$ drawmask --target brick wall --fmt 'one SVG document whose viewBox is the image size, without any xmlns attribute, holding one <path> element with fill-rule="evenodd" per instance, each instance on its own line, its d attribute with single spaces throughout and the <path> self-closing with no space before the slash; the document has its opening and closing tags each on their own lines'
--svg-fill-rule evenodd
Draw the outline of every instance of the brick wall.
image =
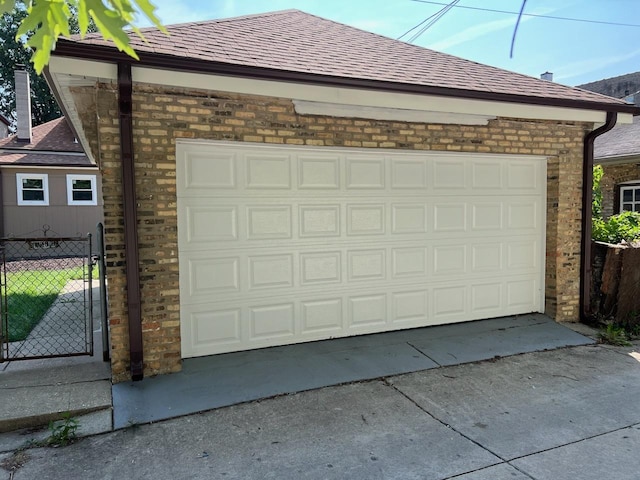
<svg viewBox="0 0 640 480">
<path fill-rule="evenodd" d="M 297 145 L 334 146 L 540 155 L 548 157 L 546 294 L 546 313 L 558 320 L 577 321 L 579 313 L 579 285 L 582 143 L 584 135 L 591 125 L 579 123 L 524 120 L 501 118 L 489 122 L 488 126 L 469 126 L 399 122 L 297 115 L 290 100 L 284 99 L 136 85 L 134 91 L 134 142 L 138 209 L 145 376 L 180 370 L 180 345 L 175 166 L 175 138 L 187 138 Z M 115 85 L 99 85 L 97 90 L 76 89 L 73 94 L 102 170 L 108 267 L 113 381 L 128 380 L 128 342 L 118 123 Z"/>
<path fill-rule="evenodd" d="M 603 165 L 604 174 L 601 181 L 601 189 L 603 197 L 602 202 L 603 217 L 607 218 L 614 214 L 616 209 L 614 204 L 616 196 L 616 191 L 617 185 L 623 182 L 636 181 L 640 182 L 640 166 L 639 168 L 640 158 L 637 162 L 621 165 Z"/>
</svg>

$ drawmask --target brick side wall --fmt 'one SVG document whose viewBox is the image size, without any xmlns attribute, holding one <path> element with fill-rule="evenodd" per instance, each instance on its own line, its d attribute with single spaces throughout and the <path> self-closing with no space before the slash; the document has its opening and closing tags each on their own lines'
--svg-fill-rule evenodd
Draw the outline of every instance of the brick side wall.
<svg viewBox="0 0 640 480">
<path fill-rule="evenodd" d="M 175 151 L 175 138 L 191 138 L 290 145 L 339 146 L 349 147 L 540 155 L 548 157 L 546 290 L 546 313 L 558 320 L 577 321 L 579 313 L 579 282 L 582 142 L 584 135 L 591 125 L 581 123 L 503 119 L 492 120 L 487 126 L 442 125 L 297 115 L 290 100 L 274 98 L 136 85 L 134 91 L 134 141 L 138 210 L 145 376 L 180 370 L 180 346 Z M 127 381 L 129 365 L 121 179 L 116 91 L 114 85 L 100 85 L 98 91 L 77 89 L 74 96 L 103 172 L 103 187 L 108 267 L 113 381 Z"/>
<path fill-rule="evenodd" d="M 603 217 L 608 218 L 613 215 L 616 209 L 614 204 L 616 195 L 616 189 L 619 184 L 623 182 L 638 181 L 640 184 L 640 166 L 637 165 L 640 163 L 640 157 L 636 163 L 617 165 L 603 165 L 604 174 L 601 181 L 601 187 L 603 198 L 602 203 Z"/>
</svg>

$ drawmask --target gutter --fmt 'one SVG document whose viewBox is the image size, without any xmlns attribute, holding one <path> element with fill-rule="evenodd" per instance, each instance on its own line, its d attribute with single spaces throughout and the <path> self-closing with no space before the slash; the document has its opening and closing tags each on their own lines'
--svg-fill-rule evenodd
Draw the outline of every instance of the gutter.
<svg viewBox="0 0 640 480">
<path fill-rule="evenodd" d="M 592 315 L 591 304 L 592 262 L 592 218 L 591 214 L 592 208 L 592 193 L 594 158 L 594 142 L 597 137 L 609 131 L 615 126 L 617 119 L 617 112 L 607 111 L 606 120 L 604 124 L 586 135 L 584 141 L 583 170 L 583 195 L 582 199 L 581 242 L 580 276 L 581 280 L 580 291 L 580 321 L 584 322 L 590 319 Z"/>
<path fill-rule="evenodd" d="M 132 84 L 131 63 L 119 62 L 118 67 L 118 108 L 120 131 L 120 148 L 122 167 L 123 206 L 125 247 L 125 259 L 127 290 L 127 306 L 129 333 L 130 355 L 130 373 L 133 381 L 143 380 L 143 350 L 139 262 L 137 230 L 137 212 L 133 142 L 132 101 Z"/>
<path fill-rule="evenodd" d="M 442 87 L 433 85 L 420 85 L 379 80 L 345 77 L 236 64 L 182 57 L 143 51 L 136 51 L 139 57 L 136 66 L 246 78 L 333 87 L 354 88 L 401 93 L 407 93 L 489 101 L 603 111 L 610 111 L 640 115 L 640 108 L 623 102 L 615 103 L 536 96 Z M 76 42 L 60 39 L 56 45 L 56 49 L 52 55 L 112 63 L 128 63 L 131 59 L 125 54 L 110 46 Z"/>
</svg>

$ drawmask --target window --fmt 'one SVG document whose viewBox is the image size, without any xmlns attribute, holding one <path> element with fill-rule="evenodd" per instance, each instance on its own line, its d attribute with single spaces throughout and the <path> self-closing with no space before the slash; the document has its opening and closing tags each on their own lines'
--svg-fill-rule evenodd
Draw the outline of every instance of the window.
<svg viewBox="0 0 640 480">
<path fill-rule="evenodd" d="M 16 174 L 17 188 L 17 201 L 18 205 L 26 206 L 33 205 L 45 206 L 49 205 L 48 176 L 47 174 Z"/>
<path fill-rule="evenodd" d="M 620 186 L 620 212 L 627 211 L 633 211 L 640 212 L 640 185 L 635 185 L 631 186 Z"/>
<path fill-rule="evenodd" d="M 96 175 L 67 175 L 67 189 L 68 205 L 97 205 L 96 190 Z"/>
</svg>

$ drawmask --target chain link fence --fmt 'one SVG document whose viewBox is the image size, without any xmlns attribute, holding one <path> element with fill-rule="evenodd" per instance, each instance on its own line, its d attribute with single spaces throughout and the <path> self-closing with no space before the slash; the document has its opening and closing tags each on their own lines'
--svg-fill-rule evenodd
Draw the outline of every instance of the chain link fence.
<svg viewBox="0 0 640 480">
<path fill-rule="evenodd" d="M 92 282 L 94 275 L 91 247 L 91 236 L 75 238 L 50 238 L 0 239 L 0 288 L 1 292 L 0 309 L 1 316 L 0 331 L 2 342 L 0 350 L 0 361 L 93 354 L 92 295 Z"/>
</svg>

